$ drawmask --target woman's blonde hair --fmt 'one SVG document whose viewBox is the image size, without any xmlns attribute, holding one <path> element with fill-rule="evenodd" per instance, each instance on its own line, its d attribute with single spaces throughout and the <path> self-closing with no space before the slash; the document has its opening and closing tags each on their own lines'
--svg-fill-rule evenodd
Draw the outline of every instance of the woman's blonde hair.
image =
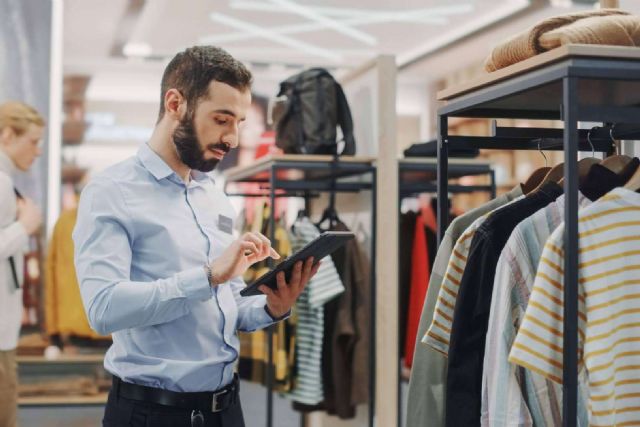
<svg viewBox="0 0 640 427">
<path fill-rule="evenodd" d="M 10 101 L 0 105 L 0 131 L 4 130 L 5 128 L 10 127 L 19 137 L 26 132 L 30 124 L 34 124 L 42 127 L 46 124 L 44 118 L 32 107 L 24 103 L 17 101 Z"/>
</svg>

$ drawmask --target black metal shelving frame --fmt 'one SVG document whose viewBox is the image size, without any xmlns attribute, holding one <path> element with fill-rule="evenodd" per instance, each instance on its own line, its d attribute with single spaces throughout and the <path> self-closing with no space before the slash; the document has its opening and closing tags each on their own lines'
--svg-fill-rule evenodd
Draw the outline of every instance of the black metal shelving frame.
<svg viewBox="0 0 640 427">
<path fill-rule="evenodd" d="M 407 158 L 399 160 L 398 170 L 399 178 L 399 211 L 403 199 L 422 193 L 437 193 L 437 178 L 438 164 L 436 159 L 424 158 Z M 448 194 L 460 194 L 478 192 L 488 192 L 491 198 L 496 198 L 496 182 L 494 169 L 486 162 L 463 160 L 458 162 L 452 162 L 449 166 L 449 179 L 462 178 L 462 177 L 488 175 L 490 180 L 489 185 L 448 185 Z M 401 363 L 398 363 L 398 426 L 403 426 L 402 410 L 403 408 L 401 370 Z M 405 319 L 400 318 L 402 310 L 398 310 L 398 337 L 401 337 L 401 330 L 404 326 Z M 398 354 L 401 355 L 403 343 L 398 341 Z"/>
<path fill-rule="evenodd" d="M 577 157 L 578 151 L 612 153 L 614 139 L 634 139 L 640 135 L 637 131 L 640 120 L 640 61 L 632 58 L 569 56 L 550 64 L 469 92 L 450 100 L 438 109 L 438 242 L 443 237 L 448 221 L 447 200 L 449 171 L 448 151 L 451 146 L 467 146 L 486 149 L 535 150 L 564 150 L 564 190 L 566 197 L 564 241 L 565 258 L 564 267 L 563 426 L 575 426 L 577 422 L 578 330 L 578 190 Z M 563 120 L 564 129 L 512 128 L 496 129 L 493 136 L 487 137 L 448 136 L 448 117 L 466 117 L 496 119 L 503 118 L 518 118 L 536 120 Z M 579 121 L 604 123 L 603 128 L 590 131 L 578 129 Z"/>
<path fill-rule="evenodd" d="M 310 198 L 316 197 L 321 193 L 335 193 L 371 191 L 371 233 L 370 264 L 371 296 L 369 350 L 369 384 L 368 427 L 374 427 L 375 401 L 376 307 L 376 265 L 375 258 L 376 252 L 377 184 L 376 168 L 372 159 L 359 160 L 355 158 L 348 161 L 323 156 L 312 160 L 307 156 L 296 161 L 295 156 L 284 156 L 280 159 L 277 156 L 255 168 L 248 174 L 240 174 L 239 178 L 230 173 L 225 184 L 225 193 L 228 183 L 255 183 L 262 184 L 259 192 L 250 192 L 228 193 L 229 196 L 252 197 L 269 197 L 271 207 L 275 205 L 275 198 L 280 197 L 301 197 L 305 199 L 305 209 Z M 273 427 L 273 381 L 274 375 L 273 352 L 273 327 L 269 327 L 268 332 L 267 404 L 266 427 Z M 270 214 L 270 240 L 275 241 L 275 214 Z M 370 181 L 355 180 L 341 181 L 341 179 L 359 177 L 370 174 Z M 286 171 L 299 171 L 303 177 L 286 177 Z M 274 260 L 269 260 L 271 268 Z"/>
<path fill-rule="evenodd" d="M 399 176 L 399 197 L 400 201 L 415 194 L 422 193 L 437 192 L 437 170 L 438 168 L 436 159 L 415 159 L 409 158 L 400 160 L 398 168 Z M 452 194 L 479 192 L 485 191 L 490 193 L 491 197 L 495 199 L 496 193 L 496 189 L 495 172 L 487 162 L 463 160 L 459 161 L 453 162 L 449 165 L 449 178 L 452 179 L 470 176 L 488 175 L 491 182 L 487 185 L 449 185 L 448 192 Z"/>
</svg>

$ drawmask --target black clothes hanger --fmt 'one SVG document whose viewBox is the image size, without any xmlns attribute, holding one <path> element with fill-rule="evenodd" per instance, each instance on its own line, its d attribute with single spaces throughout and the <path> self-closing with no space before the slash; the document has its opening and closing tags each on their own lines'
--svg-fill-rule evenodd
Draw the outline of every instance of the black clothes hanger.
<svg viewBox="0 0 640 427">
<path fill-rule="evenodd" d="M 329 196 L 329 205 L 324 211 L 321 218 L 315 225 L 315 226 L 322 231 L 331 230 L 336 223 L 341 222 L 338 216 L 335 208 L 336 200 L 336 167 L 338 160 L 337 154 L 334 154 L 333 160 L 331 164 L 331 184 Z M 329 225 L 327 229 L 322 228 L 322 224 L 327 220 L 329 221 Z"/>
<path fill-rule="evenodd" d="M 330 196 L 330 202 L 328 207 L 324 209 L 321 219 L 314 225 L 319 229 L 323 231 L 332 229 L 335 224 L 342 221 L 339 218 L 335 209 L 335 192 L 332 192 Z M 322 225 L 325 221 L 329 221 L 328 228 L 323 228 Z"/>
</svg>

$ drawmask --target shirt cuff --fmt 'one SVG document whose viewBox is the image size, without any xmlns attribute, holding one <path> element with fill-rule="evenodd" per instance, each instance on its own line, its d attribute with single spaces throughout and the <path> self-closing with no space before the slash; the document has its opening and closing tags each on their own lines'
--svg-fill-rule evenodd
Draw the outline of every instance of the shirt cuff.
<svg viewBox="0 0 640 427">
<path fill-rule="evenodd" d="M 290 309 L 282 316 L 277 318 L 272 315 L 268 309 L 268 307 L 265 303 L 264 308 L 264 310 L 271 320 L 274 323 L 287 319 L 291 314 L 291 309 Z"/>
<path fill-rule="evenodd" d="M 206 300 L 212 298 L 211 287 L 203 267 L 198 267 L 181 272 L 177 274 L 177 285 L 184 297 L 195 300 Z"/>
</svg>

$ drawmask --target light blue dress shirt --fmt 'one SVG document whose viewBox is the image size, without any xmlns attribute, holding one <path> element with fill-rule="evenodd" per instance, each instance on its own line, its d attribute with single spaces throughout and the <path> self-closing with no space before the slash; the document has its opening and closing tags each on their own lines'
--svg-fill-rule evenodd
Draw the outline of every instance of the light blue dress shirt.
<svg viewBox="0 0 640 427">
<path fill-rule="evenodd" d="M 94 178 L 82 192 L 76 226 L 73 235 L 75 246 L 75 262 L 83 302 L 91 327 L 101 334 L 112 333 L 113 343 L 106 354 L 104 365 L 107 370 L 127 382 L 182 392 L 212 391 L 231 383 L 239 350 L 237 330 L 250 331 L 267 326 L 274 322 L 265 310 L 266 296 L 241 297 L 238 292 L 246 285 L 239 277 L 213 288 L 209 286 L 204 267 L 206 262 L 219 256 L 233 240 L 223 218 L 223 226 L 218 225 L 221 217 L 235 218 L 235 213 L 226 195 L 215 187 L 209 176 L 194 171 L 188 185 L 145 143 L 136 156 L 114 166 Z"/>
</svg>

